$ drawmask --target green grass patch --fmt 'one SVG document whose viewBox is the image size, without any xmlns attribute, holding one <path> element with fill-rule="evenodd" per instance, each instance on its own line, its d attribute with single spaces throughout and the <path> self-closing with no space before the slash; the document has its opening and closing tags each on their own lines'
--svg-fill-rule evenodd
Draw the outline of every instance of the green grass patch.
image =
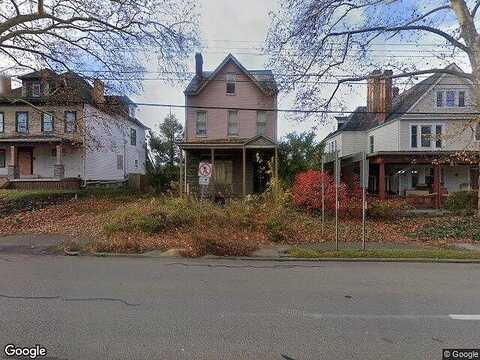
<svg viewBox="0 0 480 360">
<path fill-rule="evenodd" d="M 287 251 L 288 256 L 299 258 L 387 258 L 391 259 L 400 258 L 417 258 L 440 259 L 480 259 L 480 252 L 475 252 L 459 250 L 439 249 L 405 249 L 399 250 L 395 249 L 381 250 L 342 250 L 338 251 L 305 249 L 301 248 L 293 248 Z"/>
<path fill-rule="evenodd" d="M 66 190 L 10 190 L 6 189 L 4 190 L 0 190 L 0 200 L 7 201 L 20 201 L 37 200 L 41 200 L 70 195 L 74 196 L 80 193 L 80 191 Z"/>
</svg>

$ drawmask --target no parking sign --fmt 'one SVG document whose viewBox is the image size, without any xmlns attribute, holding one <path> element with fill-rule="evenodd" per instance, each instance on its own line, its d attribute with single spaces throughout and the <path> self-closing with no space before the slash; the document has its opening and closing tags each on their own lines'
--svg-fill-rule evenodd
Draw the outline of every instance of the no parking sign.
<svg viewBox="0 0 480 360">
<path fill-rule="evenodd" d="M 211 177 L 212 173 L 212 165 L 211 163 L 206 161 L 202 161 L 199 165 L 198 176 L 203 177 Z"/>
</svg>

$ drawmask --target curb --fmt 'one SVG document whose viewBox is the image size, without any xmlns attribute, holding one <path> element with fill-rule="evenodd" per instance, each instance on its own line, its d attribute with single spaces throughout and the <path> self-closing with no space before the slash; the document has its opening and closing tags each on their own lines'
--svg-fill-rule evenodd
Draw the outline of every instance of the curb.
<svg viewBox="0 0 480 360">
<path fill-rule="evenodd" d="M 167 259 L 208 260 L 252 261 L 265 261 L 288 262 L 356 262 L 379 263 L 448 263 L 471 264 L 480 264 L 480 259 L 452 259 L 430 258 L 356 258 L 332 258 L 328 257 L 312 258 L 298 258 L 285 256 L 281 257 L 225 257 L 212 255 L 196 258 L 190 258 L 171 256 L 148 255 L 148 253 L 142 254 L 107 253 L 93 253 L 91 254 L 80 254 L 80 256 L 110 257 L 135 258 L 160 259 Z"/>
</svg>

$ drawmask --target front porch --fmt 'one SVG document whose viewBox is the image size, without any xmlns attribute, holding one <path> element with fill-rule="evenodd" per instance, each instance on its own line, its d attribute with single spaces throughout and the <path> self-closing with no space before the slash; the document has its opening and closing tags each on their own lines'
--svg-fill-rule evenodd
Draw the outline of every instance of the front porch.
<svg viewBox="0 0 480 360">
<path fill-rule="evenodd" d="M 453 192 L 468 190 L 478 190 L 479 165 L 463 160 L 451 160 L 450 154 L 427 153 L 423 154 L 374 154 L 368 157 L 369 161 L 369 192 L 377 195 L 381 199 L 396 197 L 402 197 L 411 199 L 413 203 L 418 202 L 419 207 L 431 207 L 438 208 L 442 206 L 446 197 Z"/>
<path fill-rule="evenodd" d="M 265 191 L 272 177 L 278 177 L 278 156 L 277 145 L 269 139 L 262 136 L 250 139 L 218 140 L 187 142 L 179 144 L 183 152 L 180 179 L 182 192 L 189 194 L 197 195 L 201 194 L 201 187 L 199 183 L 198 168 L 200 161 L 207 161 L 212 164 L 213 172 L 209 184 L 206 188 L 206 195 L 212 197 L 218 196 L 223 197 L 238 197 L 250 194 L 261 193 Z"/>
<path fill-rule="evenodd" d="M 3 138 L 0 144 L 0 176 L 10 184 L 10 187 L 19 188 L 42 188 L 53 189 L 58 188 L 62 189 L 66 187 L 70 188 L 72 184 L 65 182 L 65 178 L 73 178 L 80 179 L 82 171 L 82 159 L 80 147 L 76 143 L 65 142 L 60 139 L 48 139 L 48 141 L 6 141 Z M 53 184 L 61 180 L 63 184 Z"/>
</svg>

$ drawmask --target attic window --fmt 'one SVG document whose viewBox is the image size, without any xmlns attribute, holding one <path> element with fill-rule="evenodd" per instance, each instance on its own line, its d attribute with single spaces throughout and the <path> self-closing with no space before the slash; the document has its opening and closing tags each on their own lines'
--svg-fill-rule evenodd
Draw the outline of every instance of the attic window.
<svg viewBox="0 0 480 360">
<path fill-rule="evenodd" d="M 34 97 L 40 97 L 40 88 L 41 90 L 40 82 L 33 82 L 31 86 L 31 96 Z"/>
<path fill-rule="evenodd" d="M 232 73 L 228 73 L 227 75 L 226 73 L 226 93 L 229 94 L 234 95 L 235 93 L 236 76 Z"/>
</svg>

